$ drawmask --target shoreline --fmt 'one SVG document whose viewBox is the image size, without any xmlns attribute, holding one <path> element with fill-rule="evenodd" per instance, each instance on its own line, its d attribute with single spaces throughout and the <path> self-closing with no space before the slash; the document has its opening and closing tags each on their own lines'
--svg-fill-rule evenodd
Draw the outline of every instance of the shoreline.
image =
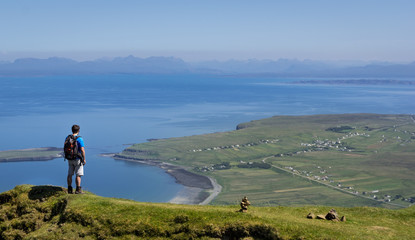
<svg viewBox="0 0 415 240">
<path fill-rule="evenodd" d="M 203 189 L 191 187 L 186 187 L 181 191 L 173 198 L 167 203 L 194 205 L 207 205 L 221 192 L 222 188 L 222 186 L 218 184 L 214 178 L 208 177 L 211 182 L 213 186 L 213 189 L 211 189 L 203 191 Z M 207 194 L 209 195 L 207 197 L 201 196 L 203 192 Z"/>
<path fill-rule="evenodd" d="M 124 158 L 119 157 L 115 155 L 111 156 L 106 156 L 111 157 L 116 160 L 129 161 L 135 162 L 158 167 L 164 170 L 168 174 L 175 178 L 176 183 L 183 185 L 184 187 L 176 196 L 169 200 L 168 203 L 178 204 L 195 205 L 207 205 L 221 192 L 222 188 L 213 178 L 201 175 L 196 174 L 187 170 L 183 167 L 164 162 L 160 162 L 151 160 L 140 160 Z"/>
</svg>

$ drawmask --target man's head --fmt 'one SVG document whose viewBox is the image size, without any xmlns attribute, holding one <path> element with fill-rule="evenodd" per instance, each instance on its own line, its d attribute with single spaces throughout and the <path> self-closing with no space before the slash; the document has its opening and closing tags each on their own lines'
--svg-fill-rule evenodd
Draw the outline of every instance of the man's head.
<svg viewBox="0 0 415 240">
<path fill-rule="evenodd" d="M 73 125 L 72 128 L 72 133 L 75 134 L 79 133 L 80 129 L 80 126 L 78 125 Z"/>
</svg>

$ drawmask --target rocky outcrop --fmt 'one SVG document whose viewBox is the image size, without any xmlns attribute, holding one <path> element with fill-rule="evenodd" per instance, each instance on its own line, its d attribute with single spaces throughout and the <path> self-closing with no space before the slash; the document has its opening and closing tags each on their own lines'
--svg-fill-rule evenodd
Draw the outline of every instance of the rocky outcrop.
<svg viewBox="0 0 415 240">
<path fill-rule="evenodd" d="M 337 213 L 335 209 L 331 209 L 326 215 L 318 214 L 320 215 L 314 215 L 313 213 L 309 213 L 307 216 L 308 219 L 319 219 L 323 220 L 338 221 L 345 222 L 347 217 L 343 216 L 340 218 L 339 218 Z"/>
</svg>

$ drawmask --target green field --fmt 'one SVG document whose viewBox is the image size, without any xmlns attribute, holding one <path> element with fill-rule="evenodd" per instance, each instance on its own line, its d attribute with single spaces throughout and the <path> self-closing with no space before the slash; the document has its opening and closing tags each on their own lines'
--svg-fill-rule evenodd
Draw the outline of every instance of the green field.
<svg viewBox="0 0 415 240">
<path fill-rule="evenodd" d="M 336 222 L 325 220 L 305 218 L 309 213 L 325 215 L 332 207 L 324 206 L 280 207 L 249 207 L 247 213 L 240 213 L 238 205 L 216 206 L 183 205 L 155 203 L 142 203 L 129 200 L 102 197 L 87 193 L 82 195 L 68 194 L 64 188 L 52 186 L 38 186 L 22 185 L 0 195 L 0 239 L 153 239 L 310 239 L 415 239 L 415 207 L 393 210 L 381 208 L 361 207 L 350 208 L 340 207 L 336 208 L 338 215 L 347 217 L 345 222 Z"/>
<path fill-rule="evenodd" d="M 237 130 L 210 134 L 166 139 L 133 145 L 122 152 L 116 157 L 128 159 L 160 161 L 186 167 L 197 173 L 214 177 L 223 187 L 222 192 L 211 204 L 234 204 L 246 195 L 258 206 L 301 206 L 306 205 L 355 206 L 378 206 L 388 208 L 400 208 L 410 206 L 415 200 L 415 124 L 413 115 L 343 114 L 339 115 L 281 116 L 239 124 Z"/>
</svg>

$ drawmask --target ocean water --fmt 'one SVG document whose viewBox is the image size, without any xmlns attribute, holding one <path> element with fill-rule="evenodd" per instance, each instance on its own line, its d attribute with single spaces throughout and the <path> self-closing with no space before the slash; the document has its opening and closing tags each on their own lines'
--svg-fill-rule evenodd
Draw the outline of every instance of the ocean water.
<svg viewBox="0 0 415 240">
<path fill-rule="evenodd" d="M 166 202 L 175 196 L 183 187 L 176 183 L 174 179 L 159 168 L 100 156 L 101 153 L 109 153 L 120 152 L 130 144 L 144 142 L 150 138 L 164 138 L 233 130 L 238 123 L 279 115 L 296 115 L 350 113 L 364 112 L 366 113 L 415 114 L 415 86 L 300 85 L 291 83 L 299 79 L 202 75 L 119 75 L 99 76 L 57 76 L 0 78 L 0 127 L 3 136 L 0 142 L 0 150 L 18 149 L 49 146 L 60 147 L 73 124 L 79 124 L 86 144 L 87 162 L 82 184 L 85 189 L 100 195 L 152 202 Z M 66 186 L 67 163 L 60 159 L 50 161 L 34 162 L 0 163 L 0 193 L 20 184 L 48 184 Z"/>
</svg>

